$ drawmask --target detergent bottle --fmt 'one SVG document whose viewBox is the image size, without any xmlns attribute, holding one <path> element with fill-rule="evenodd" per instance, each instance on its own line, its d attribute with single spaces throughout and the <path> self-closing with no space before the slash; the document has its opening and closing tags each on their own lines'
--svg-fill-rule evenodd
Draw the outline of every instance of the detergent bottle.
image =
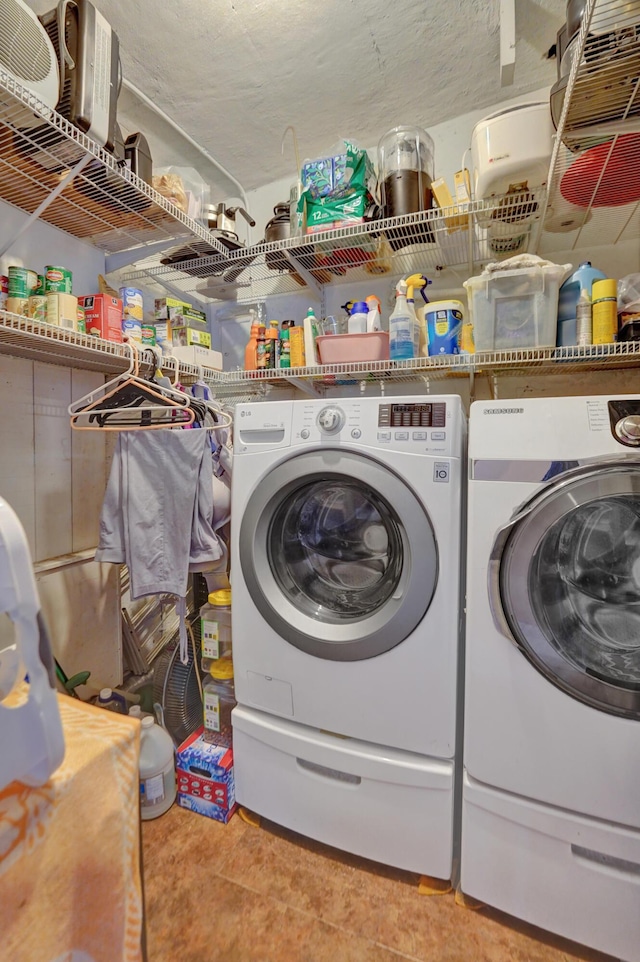
<svg viewBox="0 0 640 962">
<path fill-rule="evenodd" d="M 396 301 L 394 309 L 389 319 L 389 348 L 391 360 L 402 360 L 414 358 L 414 327 L 413 318 L 407 306 L 407 285 L 405 279 L 400 279 L 396 288 Z"/>
<path fill-rule="evenodd" d="M 374 295 L 369 295 L 364 299 L 368 309 L 367 317 L 366 330 L 368 333 L 380 331 L 384 330 L 381 312 L 381 303 L 378 297 Z"/>
<path fill-rule="evenodd" d="M 315 339 L 318 335 L 318 324 L 312 307 L 309 307 L 307 314 L 303 321 L 304 342 L 305 362 L 307 367 L 318 365 L 318 359 Z"/>
</svg>

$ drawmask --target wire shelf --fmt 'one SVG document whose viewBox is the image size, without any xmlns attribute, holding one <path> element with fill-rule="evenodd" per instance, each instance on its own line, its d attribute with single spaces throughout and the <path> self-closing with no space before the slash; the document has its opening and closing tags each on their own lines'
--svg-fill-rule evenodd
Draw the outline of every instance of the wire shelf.
<svg viewBox="0 0 640 962">
<path fill-rule="evenodd" d="M 470 274 L 475 265 L 535 249 L 541 225 L 540 219 L 546 196 L 544 188 L 519 194 L 509 195 L 491 202 L 473 202 L 458 208 L 426 211 L 265 244 L 259 244 L 230 253 L 226 257 L 204 256 L 174 264 L 158 264 L 157 259 L 150 259 L 124 275 L 126 283 L 168 284 L 188 295 L 218 299 L 231 298 L 246 301 L 302 290 L 308 284 L 322 286 L 347 280 L 358 281 L 386 275 L 405 275 L 461 266 Z"/>
<path fill-rule="evenodd" d="M 126 345 L 106 340 L 0 310 L 0 354 L 73 368 L 109 374 L 123 373 L 129 367 L 130 355 Z M 219 372 L 186 363 L 172 358 L 163 360 L 163 369 L 171 376 L 177 375 L 184 384 L 201 377 L 209 379 Z M 145 374 L 151 370 L 151 363 L 142 353 L 140 366 Z"/>
<path fill-rule="evenodd" d="M 556 247 L 589 247 L 640 239 L 640 1 L 621 4 L 618 0 L 587 0 L 580 30 L 564 55 L 572 63 L 565 86 L 561 80 L 552 93 L 552 105 L 562 102 L 550 171 L 548 205 L 544 221 L 545 243 L 550 250 L 548 232 L 555 233 Z"/>
<path fill-rule="evenodd" d="M 299 386 L 305 382 L 329 387 L 358 382 L 415 382 L 452 377 L 468 377 L 470 373 L 502 376 L 566 374 L 577 369 L 583 372 L 617 369 L 640 366 L 640 342 L 623 342 L 596 346 L 574 347 L 538 348 L 506 351 L 481 352 L 471 355 L 450 355 L 394 362 L 380 361 L 334 364 L 281 370 L 217 372 L 211 376 L 210 382 L 219 394 L 241 395 L 262 394 L 268 386 Z"/>
<path fill-rule="evenodd" d="M 44 220 L 74 236 L 88 241 L 109 254 L 164 241 L 167 246 L 180 241 L 185 245 L 206 243 L 214 251 L 226 251 L 209 231 L 187 216 L 64 118 L 38 100 L 0 68 L 0 198 L 30 214 L 37 211 Z M 200 247 L 193 247 L 194 256 Z"/>
</svg>

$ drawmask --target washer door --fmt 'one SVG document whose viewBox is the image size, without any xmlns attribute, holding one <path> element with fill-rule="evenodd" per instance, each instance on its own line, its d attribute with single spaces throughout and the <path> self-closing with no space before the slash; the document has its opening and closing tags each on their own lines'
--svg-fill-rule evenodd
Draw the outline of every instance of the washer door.
<svg viewBox="0 0 640 962">
<path fill-rule="evenodd" d="M 408 636 L 425 615 L 434 594 L 438 569 L 437 545 L 430 520 L 413 491 L 397 475 L 373 459 L 351 452 L 326 450 L 301 454 L 275 467 L 252 494 L 242 520 L 239 537 L 240 561 L 245 581 L 262 616 L 279 636 L 306 653 L 328 659 L 349 661 L 370 658 L 393 648 Z"/>
<path fill-rule="evenodd" d="M 542 491 L 496 538 L 490 564 L 490 587 L 495 621 L 514 640 L 532 664 L 552 682 L 578 700 L 609 713 L 640 718 L 640 462 L 617 462 L 573 470 Z"/>
</svg>

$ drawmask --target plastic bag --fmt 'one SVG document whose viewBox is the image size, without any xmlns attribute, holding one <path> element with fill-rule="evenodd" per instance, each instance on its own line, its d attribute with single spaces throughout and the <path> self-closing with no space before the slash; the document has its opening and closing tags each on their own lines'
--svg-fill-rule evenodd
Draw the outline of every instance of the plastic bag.
<svg viewBox="0 0 640 962">
<path fill-rule="evenodd" d="M 205 207 L 210 203 L 210 189 L 194 168 L 169 167 L 155 170 L 153 177 L 153 187 L 167 199 L 174 204 L 188 216 L 206 225 Z"/>
<path fill-rule="evenodd" d="M 631 309 L 638 312 L 640 309 L 640 273 L 634 273 L 624 277 L 618 281 L 617 292 L 618 311 L 627 313 Z"/>
</svg>

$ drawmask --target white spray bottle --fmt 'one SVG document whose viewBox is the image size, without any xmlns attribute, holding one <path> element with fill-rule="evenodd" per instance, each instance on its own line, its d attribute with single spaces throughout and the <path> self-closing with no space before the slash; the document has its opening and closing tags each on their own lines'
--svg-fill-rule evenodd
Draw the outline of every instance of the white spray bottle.
<svg viewBox="0 0 640 962">
<path fill-rule="evenodd" d="M 365 299 L 368 308 L 367 321 L 367 332 L 369 333 L 383 330 L 381 312 L 381 303 L 378 297 L 374 295 L 368 295 Z"/>
<path fill-rule="evenodd" d="M 389 347 L 391 360 L 405 360 L 414 358 L 414 325 L 412 316 L 409 311 L 407 304 L 407 285 L 405 279 L 399 279 L 396 289 L 396 301 L 394 309 L 389 319 Z"/>
<path fill-rule="evenodd" d="M 418 334 L 418 345 L 415 357 L 424 357 L 428 356 L 428 336 L 425 321 L 425 305 L 429 302 L 425 292 L 427 287 L 431 282 L 424 274 L 414 274 L 406 279 L 408 290 L 408 299 L 413 297 L 413 289 L 419 289 L 421 296 L 421 302 L 416 309 L 413 299 L 411 303 L 414 309 L 415 321 Z"/>
</svg>

